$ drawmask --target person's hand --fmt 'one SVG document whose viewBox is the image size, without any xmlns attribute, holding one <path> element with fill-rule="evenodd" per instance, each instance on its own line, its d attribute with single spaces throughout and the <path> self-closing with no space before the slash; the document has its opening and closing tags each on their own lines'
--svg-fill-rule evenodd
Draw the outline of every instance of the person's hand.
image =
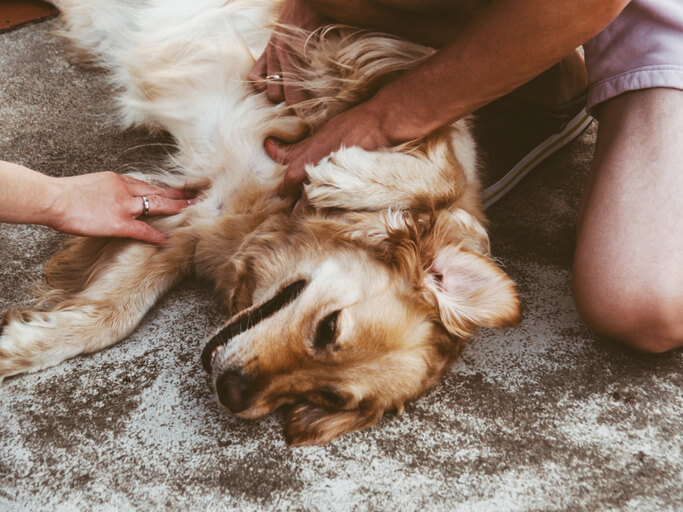
<svg viewBox="0 0 683 512">
<path fill-rule="evenodd" d="M 301 187 L 306 178 L 305 166 L 309 164 L 316 164 L 331 153 L 343 147 L 349 147 L 356 146 L 369 151 L 393 145 L 383 132 L 381 128 L 380 117 L 370 108 L 368 103 L 364 103 L 332 118 L 319 130 L 309 137 L 292 144 L 287 144 L 274 138 L 268 138 L 265 142 L 265 149 L 272 159 L 284 165 L 288 165 L 285 177 L 280 188 L 280 195 L 286 197 L 299 197 L 301 193 Z"/>
<path fill-rule="evenodd" d="M 295 84 L 296 70 L 288 49 L 289 45 L 284 37 L 276 31 L 271 37 L 264 52 L 256 62 L 247 77 L 258 91 L 266 91 L 267 96 L 272 102 L 277 103 L 284 101 L 291 105 L 306 100 L 307 96 L 305 91 Z M 328 19 L 321 15 L 304 0 L 286 0 L 284 4 L 278 20 L 279 24 L 300 28 L 306 35 L 323 25 L 329 23 Z M 266 79 L 267 76 L 279 75 L 281 79 Z"/>
<path fill-rule="evenodd" d="M 71 234 L 98 237 L 127 237 L 158 244 L 166 243 L 166 234 L 139 219 L 144 211 L 143 195 L 149 200 L 149 216 L 176 214 L 194 202 L 191 194 L 185 191 L 158 187 L 128 176 L 122 176 L 109 171 L 78 176 L 51 179 L 52 194 L 53 199 L 46 212 L 42 223 L 60 231 Z"/>
</svg>

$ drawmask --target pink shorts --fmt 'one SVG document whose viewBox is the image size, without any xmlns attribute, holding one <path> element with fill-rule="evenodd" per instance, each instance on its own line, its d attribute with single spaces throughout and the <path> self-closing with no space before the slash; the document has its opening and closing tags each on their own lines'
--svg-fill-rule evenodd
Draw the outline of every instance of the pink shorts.
<svg viewBox="0 0 683 512">
<path fill-rule="evenodd" d="M 683 0 L 633 0 L 613 22 L 606 29 L 584 44 L 585 55 L 590 83 L 586 110 L 593 115 L 598 104 L 626 92 L 641 89 L 660 87 L 683 89 Z"/>
</svg>

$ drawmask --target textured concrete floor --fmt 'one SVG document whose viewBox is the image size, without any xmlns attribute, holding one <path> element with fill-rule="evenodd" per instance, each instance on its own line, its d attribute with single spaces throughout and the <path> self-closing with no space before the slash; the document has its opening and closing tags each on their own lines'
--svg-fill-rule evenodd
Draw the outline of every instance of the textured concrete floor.
<svg viewBox="0 0 683 512">
<path fill-rule="evenodd" d="M 223 317 L 206 284 L 190 281 L 175 289 L 152 310 L 135 333 L 115 347 L 36 374 L 7 379 L 0 387 L 0 510 L 406 510 L 683 510 L 683 404 L 682 351 L 655 357 L 604 344 L 588 333 L 577 317 L 570 294 L 570 274 L 576 209 L 595 134 L 594 128 L 549 161 L 490 211 L 494 251 L 520 286 L 526 317 L 520 329 L 481 332 L 439 387 L 407 407 L 403 417 L 387 416 L 373 429 L 349 435 L 325 447 L 289 449 L 282 440 L 278 414 L 251 423 L 220 413 L 199 363 L 200 341 Z M 123 132 L 110 124 L 109 91 L 101 75 L 69 64 L 63 43 L 50 37 L 51 22 L 0 35 L 0 156 L 57 176 L 157 163 L 161 147 L 143 133 Z M 41 278 L 42 264 L 65 238 L 42 227 L 0 225 L 0 310 L 30 300 L 32 283 Z"/>
</svg>

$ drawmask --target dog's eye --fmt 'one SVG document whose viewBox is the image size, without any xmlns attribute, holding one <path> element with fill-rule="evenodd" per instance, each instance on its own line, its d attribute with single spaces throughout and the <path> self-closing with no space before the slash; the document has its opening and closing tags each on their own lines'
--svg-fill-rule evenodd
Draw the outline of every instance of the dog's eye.
<svg viewBox="0 0 683 512">
<path fill-rule="evenodd" d="M 337 324 L 340 311 L 337 310 L 323 318 L 318 325 L 316 331 L 314 342 L 314 347 L 319 350 L 324 350 L 329 345 L 334 343 L 337 337 Z"/>
</svg>

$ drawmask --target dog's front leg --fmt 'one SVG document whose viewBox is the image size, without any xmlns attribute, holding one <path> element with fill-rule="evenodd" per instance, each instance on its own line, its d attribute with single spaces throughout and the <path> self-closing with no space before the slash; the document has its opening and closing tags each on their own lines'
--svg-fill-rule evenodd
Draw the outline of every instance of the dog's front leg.
<svg viewBox="0 0 683 512">
<path fill-rule="evenodd" d="M 473 141 L 467 132 L 454 128 L 432 136 L 416 148 L 410 150 L 406 148 L 393 150 L 366 151 L 358 147 L 344 148 L 321 160 L 317 165 L 307 165 L 308 183 L 305 187 L 307 195 L 312 205 L 318 208 L 339 208 L 349 210 L 377 211 L 389 208 L 408 209 L 442 208 L 455 202 L 466 192 L 478 192 L 479 187 L 476 175 Z"/>
<path fill-rule="evenodd" d="M 59 288 L 50 291 L 41 299 L 49 304 L 46 309 L 8 311 L 0 325 L 0 381 L 6 376 L 35 371 L 49 367 L 82 353 L 96 351 L 115 343 L 129 335 L 156 301 L 188 270 L 187 255 L 192 253 L 177 235 L 171 238 L 168 247 L 162 248 L 137 242 L 116 240 L 106 243 L 85 239 L 52 260 L 52 266 L 57 276 L 52 280 Z"/>
</svg>

